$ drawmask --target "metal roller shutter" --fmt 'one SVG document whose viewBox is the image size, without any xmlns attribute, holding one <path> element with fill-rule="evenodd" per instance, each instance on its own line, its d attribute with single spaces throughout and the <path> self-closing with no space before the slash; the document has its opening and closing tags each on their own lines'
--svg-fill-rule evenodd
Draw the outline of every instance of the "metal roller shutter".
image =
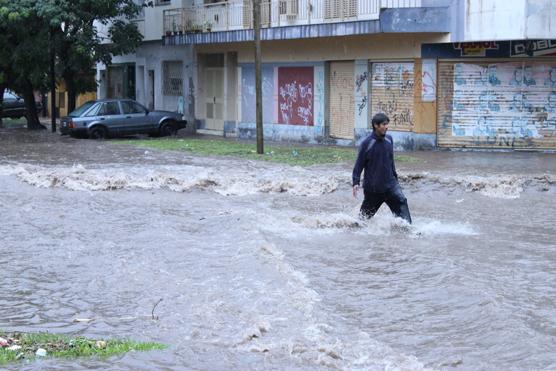
<svg viewBox="0 0 556 371">
<path fill-rule="evenodd" d="M 414 62 L 382 62 L 380 63 L 372 63 L 371 70 L 371 109 L 372 115 L 379 113 L 385 113 L 390 119 L 390 129 L 400 131 L 411 131 L 413 127 L 414 91 L 415 80 L 414 77 Z"/>
<path fill-rule="evenodd" d="M 354 89 L 355 85 L 354 78 L 354 61 L 349 61 L 345 62 L 330 62 L 330 133 L 331 137 L 353 139 L 354 135 Z"/>
<path fill-rule="evenodd" d="M 533 61 L 529 60 L 507 61 L 463 62 L 440 62 L 439 67 L 438 90 L 438 146 L 443 147 L 514 148 L 528 148 L 551 149 L 556 148 L 556 61 L 552 60 Z"/>
</svg>

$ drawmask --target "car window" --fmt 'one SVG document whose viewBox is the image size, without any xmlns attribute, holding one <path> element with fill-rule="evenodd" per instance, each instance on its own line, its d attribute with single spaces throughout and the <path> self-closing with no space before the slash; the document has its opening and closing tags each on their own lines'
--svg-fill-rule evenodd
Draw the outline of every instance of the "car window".
<svg viewBox="0 0 556 371">
<path fill-rule="evenodd" d="M 95 102 L 93 101 L 88 101 L 70 113 L 68 116 L 73 117 L 79 117 L 95 104 Z M 97 111 L 98 113 L 98 108 Z"/>
<path fill-rule="evenodd" d="M 97 104 L 91 108 L 85 115 L 87 117 L 97 116 L 98 115 L 100 110 L 102 106 L 102 104 Z"/>
<path fill-rule="evenodd" d="M 143 113 L 143 114 L 146 112 L 144 108 L 140 105 L 135 102 L 131 101 L 121 101 L 122 109 L 124 114 L 132 114 Z"/>
<path fill-rule="evenodd" d="M 120 110 L 117 102 L 105 102 L 107 103 L 103 103 L 102 109 L 100 111 L 100 115 L 106 115 L 104 116 L 114 115 L 118 115 L 120 114 Z"/>
<path fill-rule="evenodd" d="M 7 91 L 5 91 L 3 95 L 3 99 L 6 100 L 10 99 L 12 100 L 16 100 L 17 98 L 17 96 L 11 92 Z"/>
</svg>

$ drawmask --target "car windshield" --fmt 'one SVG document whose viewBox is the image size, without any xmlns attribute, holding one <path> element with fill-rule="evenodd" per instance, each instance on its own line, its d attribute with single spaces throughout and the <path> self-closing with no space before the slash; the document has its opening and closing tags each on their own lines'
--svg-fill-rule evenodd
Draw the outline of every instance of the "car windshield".
<svg viewBox="0 0 556 371">
<path fill-rule="evenodd" d="M 85 112 L 95 104 L 95 102 L 93 101 L 88 101 L 81 106 L 76 109 L 69 114 L 68 116 L 73 117 L 78 117 L 82 116 L 84 112 Z"/>
<path fill-rule="evenodd" d="M 16 94 L 12 92 L 8 91 L 5 91 L 3 95 L 3 99 L 7 100 L 10 99 L 16 99 L 18 98 Z"/>
</svg>

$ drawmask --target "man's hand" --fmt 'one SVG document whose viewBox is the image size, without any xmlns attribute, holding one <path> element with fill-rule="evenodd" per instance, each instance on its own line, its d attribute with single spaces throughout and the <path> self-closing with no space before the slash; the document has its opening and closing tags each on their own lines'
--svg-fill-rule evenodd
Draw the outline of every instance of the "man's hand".
<svg viewBox="0 0 556 371">
<path fill-rule="evenodd" d="M 353 197 L 356 198 L 357 198 L 357 194 L 360 187 L 358 186 L 360 185 L 354 185 L 352 190 L 353 194 Z"/>
</svg>

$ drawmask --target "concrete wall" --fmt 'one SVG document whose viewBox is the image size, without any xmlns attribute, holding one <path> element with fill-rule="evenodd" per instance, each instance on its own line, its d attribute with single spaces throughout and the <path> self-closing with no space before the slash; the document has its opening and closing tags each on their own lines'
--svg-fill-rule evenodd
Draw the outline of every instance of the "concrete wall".
<svg viewBox="0 0 556 371">
<path fill-rule="evenodd" d="M 459 19 L 463 18 L 464 24 L 464 35 L 457 33 L 452 35 L 452 41 L 486 41 L 536 39 L 556 39 L 556 27 L 553 22 L 556 17 L 556 2 L 549 0 L 468 0 L 463 3 L 463 12 L 459 12 Z M 455 0 L 452 6 L 461 9 L 462 5 L 460 1 Z"/>
<path fill-rule="evenodd" d="M 262 56 L 263 62 L 293 62 L 373 59 L 380 60 L 410 58 L 419 58 L 421 53 L 420 47 L 422 43 L 440 43 L 449 41 L 449 36 L 445 34 L 375 34 L 371 35 L 362 35 L 347 37 L 338 37 L 276 41 L 262 42 Z M 222 53 L 228 51 L 238 51 L 238 63 L 252 63 L 254 58 L 252 43 L 236 43 L 228 44 L 196 45 L 197 53 Z"/>
</svg>

